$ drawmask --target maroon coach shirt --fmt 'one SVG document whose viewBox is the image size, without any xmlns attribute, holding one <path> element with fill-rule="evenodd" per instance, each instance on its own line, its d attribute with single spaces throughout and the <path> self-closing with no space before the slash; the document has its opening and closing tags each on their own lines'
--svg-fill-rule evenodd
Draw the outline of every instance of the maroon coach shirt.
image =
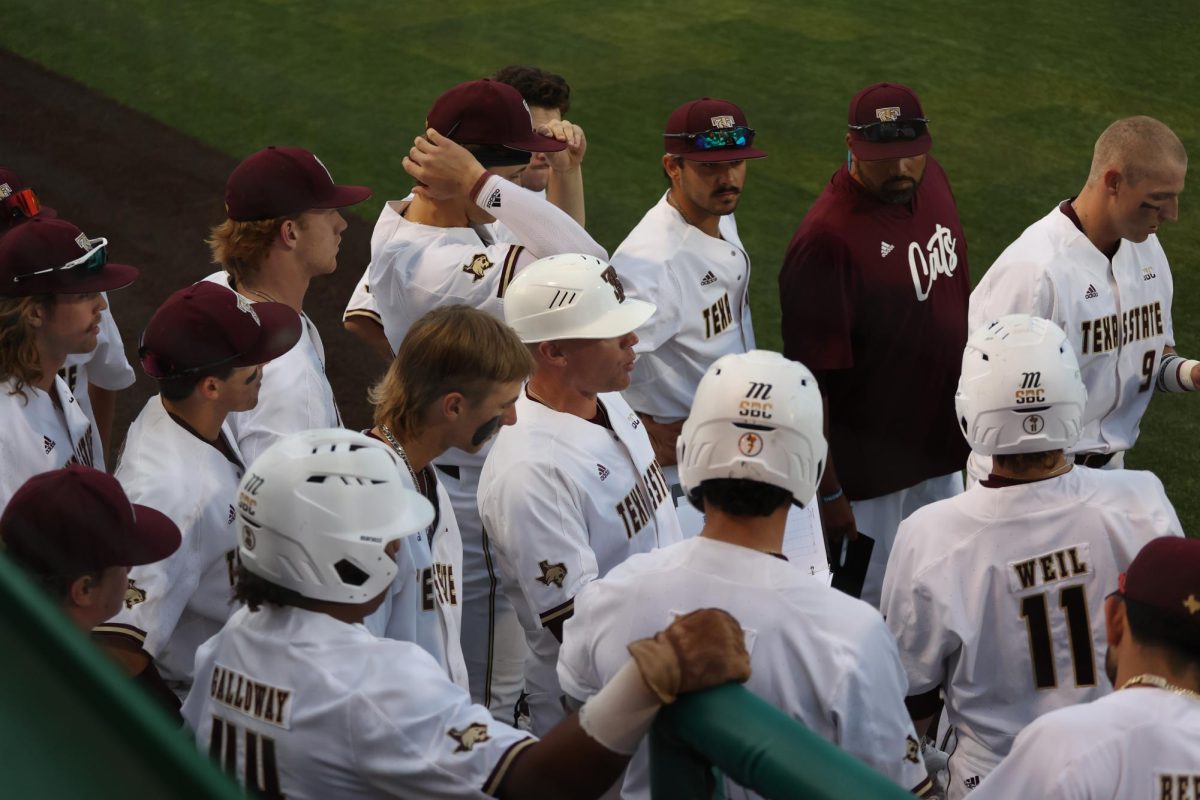
<svg viewBox="0 0 1200 800">
<path fill-rule="evenodd" d="M 969 450 L 957 424 L 953 400 L 967 334 L 967 313 L 970 283 L 966 243 L 950 187 L 941 166 L 929 156 L 923 181 L 910 204 L 884 204 L 853 180 L 845 166 L 836 173 L 802 221 L 791 242 L 779 278 L 785 356 L 805 363 L 817 376 L 829 400 L 831 455 L 846 494 L 854 501 L 878 497 L 963 468 Z"/>
</svg>

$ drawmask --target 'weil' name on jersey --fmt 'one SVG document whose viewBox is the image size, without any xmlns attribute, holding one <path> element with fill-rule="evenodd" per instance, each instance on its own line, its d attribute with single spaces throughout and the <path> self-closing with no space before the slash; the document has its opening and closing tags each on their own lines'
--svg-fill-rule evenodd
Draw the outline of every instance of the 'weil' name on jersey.
<svg viewBox="0 0 1200 800">
<path fill-rule="evenodd" d="M 1013 571 L 1009 578 L 1012 591 L 1019 591 L 1029 589 L 1039 584 L 1046 585 L 1092 572 L 1087 560 L 1089 557 L 1087 544 L 1080 544 L 1033 557 L 1026 560 L 1010 562 L 1008 566 Z"/>
<path fill-rule="evenodd" d="M 654 511 L 669 495 L 669 489 L 663 473 L 656 459 L 646 469 L 642 480 L 637 482 L 632 490 L 615 508 L 625 527 L 627 538 L 632 539 L 654 516 Z"/>
<path fill-rule="evenodd" d="M 1120 314 L 1108 315 L 1095 319 L 1080 322 L 1081 334 L 1080 353 L 1085 355 L 1089 353 L 1100 353 L 1115 349 L 1133 341 L 1164 335 L 1164 327 L 1161 302 L 1157 300 L 1153 303 L 1134 307 Z"/>
<path fill-rule="evenodd" d="M 290 704 L 292 691 L 271 686 L 254 680 L 240 673 L 217 664 L 213 669 L 209 695 L 215 701 L 261 721 L 286 729 L 290 727 Z"/>
</svg>

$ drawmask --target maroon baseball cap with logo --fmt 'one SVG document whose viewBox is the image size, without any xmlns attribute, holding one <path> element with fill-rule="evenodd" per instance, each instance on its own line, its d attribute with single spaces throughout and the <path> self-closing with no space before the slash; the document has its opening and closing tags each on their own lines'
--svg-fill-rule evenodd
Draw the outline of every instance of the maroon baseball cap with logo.
<svg viewBox="0 0 1200 800">
<path fill-rule="evenodd" d="M 268 362 L 288 352 L 297 342 L 301 334 L 300 316 L 286 304 L 272 302 L 252 303 L 230 289 L 208 281 L 202 281 L 174 293 L 156 310 L 142 336 L 139 354 L 144 371 L 153 378 L 166 379 L 199 373 L 214 368 L 251 366 Z"/>
<path fill-rule="evenodd" d="M 1151 607 L 1173 621 L 1200 630 L 1200 540 L 1168 536 L 1152 540 L 1141 549 L 1125 573 L 1120 576 L 1119 591 L 1129 600 Z"/>
<path fill-rule="evenodd" d="M 752 147 L 755 131 L 749 127 L 745 115 L 737 105 L 725 100 L 705 97 L 685 103 L 674 110 L 668 119 L 664 133 L 665 152 L 698 162 L 716 162 L 763 158 L 767 156 L 765 152 Z"/>
<path fill-rule="evenodd" d="M 0 296 L 19 297 L 41 294 L 83 294 L 115 290 L 130 285 L 138 275 L 138 270 L 131 266 L 108 261 L 108 240 L 104 238 L 89 239 L 78 227 L 64 220 L 38 217 L 17 226 L 0 237 Z"/>
<path fill-rule="evenodd" d="M 354 205 L 368 198 L 372 194 L 368 187 L 336 184 L 327 168 L 314 154 L 302 148 L 270 146 L 246 158 L 233 171 L 226 182 L 225 203 L 229 219 L 236 221 L 258 221 L 293 215 L 309 210 L 339 208 Z"/>
<path fill-rule="evenodd" d="M 36 192 L 22 181 L 15 171 L 0 165 L 0 235 L 6 229 L 31 218 L 53 218 L 57 216 L 56 210 L 41 204 Z"/>
<path fill-rule="evenodd" d="M 166 515 L 147 506 L 131 504 L 119 482 L 112 476 L 86 466 L 73 465 L 65 468 L 39 474 L 30 479 L 13 495 L 0 518 L 0 534 L 7 554 L 33 573 L 45 575 L 66 575 L 91 573 L 115 566 L 134 566 L 159 561 L 174 553 L 182 541 L 179 529 Z"/>
<path fill-rule="evenodd" d="M 485 78 L 460 84 L 446 91 L 435 100 L 428 114 L 427 125 L 457 143 L 464 144 L 500 146 L 523 152 L 557 152 L 566 148 L 567 144 L 535 132 L 528 107 L 519 91 L 509 85 Z"/>
<path fill-rule="evenodd" d="M 892 83 L 878 83 L 860 90 L 850 102 L 848 118 L 851 151 L 859 160 L 868 161 L 913 157 L 927 153 L 931 147 L 928 123 L 916 93 L 908 87 Z"/>
</svg>

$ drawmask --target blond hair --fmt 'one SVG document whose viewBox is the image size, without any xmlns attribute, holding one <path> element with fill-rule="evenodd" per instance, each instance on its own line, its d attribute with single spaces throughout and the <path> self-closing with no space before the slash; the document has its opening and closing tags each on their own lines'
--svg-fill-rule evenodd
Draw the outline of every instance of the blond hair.
<svg viewBox="0 0 1200 800">
<path fill-rule="evenodd" d="M 24 397 L 25 386 L 34 384 L 44 376 L 36 343 L 36 334 L 30 318 L 35 307 L 50 308 L 56 303 L 54 295 L 42 294 L 15 298 L 0 298 L 0 381 L 14 381 L 10 395 L 20 394 Z"/>
<path fill-rule="evenodd" d="M 1149 116 L 1135 116 L 1118 120 L 1105 129 L 1095 144 L 1088 182 L 1095 183 L 1103 179 L 1104 174 L 1111 169 L 1119 171 L 1128 183 L 1135 184 L 1164 165 L 1187 165 L 1186 149 L 1178 137 L 1167 125 Z"/>
<path fill-rule="evenodd" d="M 369 399 L 375 407 L 374 420 L 376 425 L 386 424 L 399 436 L 415 435 L 428 408 L 433 402 L 451 392 L 462 393 L 471 404 L 479 403 L 496 384 L 526 379 L 532 373 L 534 362 L 527 348 L 509 327 L 490 315 L 464 305 L 452 305 L 435 309 L 422 316 L 409 330 L 385 376 L 369 392 Z"/>
<path fill-rule="evenodd" d="M 214 263 L 224 268 L 234 281 L 235 285 L 241 285 L 255 276 L 269 252 L 284 221 L 294 221 L 301 230 L 307 228 L 301 214 L 256 221 L 243 222 L 228 219 L 213 228 L 206 242 L 212 253 Z"/>
</svg>

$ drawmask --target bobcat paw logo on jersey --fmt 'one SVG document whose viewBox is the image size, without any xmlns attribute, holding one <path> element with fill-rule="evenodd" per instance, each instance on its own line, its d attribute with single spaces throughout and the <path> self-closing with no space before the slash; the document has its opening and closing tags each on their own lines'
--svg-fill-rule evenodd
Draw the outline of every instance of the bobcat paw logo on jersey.
<svg viewBox="0 0 1200 800">
<path fill-rule="evenodd" d="M 911 736 L 906 736 L 906 751 L 904 759 L 915 764 L 921 763 L 919 754 L 920 750 L 919 742 Z"/>
<path fill-rule="evenodd" d="M 462 730 L 451 728 L 446 734 L 457 743 L 454 753 L 471 751 L 476 744 L 490 740 L 491 738 L 486 725 L 482 723 L 472 723 Z"/>
<path fill-rule="evenodd" d="M 494 267 L 494 263 L 489 259 L 485 253 L 481 253 L 474 256 L 468 265 L 463 266 L 462 270 L 466 273 L 473 275 L 473 282 L 477 282 L 483 279 L 487 270 Z"/>
<path fill-rule="evenodd" d="M 542 573 L 536 580 L 547 586 L 554 585 L 561 589 L 567 574 L 567 569 L 564 563 L 556 563 L 552 564 L 545 560 L 539 561 L 538 566 Z"/>
<path fill-rule="evenodd" d="M 125 608 L 130 609 L 146 600 L 146 595 L 145 591 L 137 587 L 134 579 L 128 579 L 126 592 L 124 600 Z"/>
<path fill-rule="evenodd" d="M 43 439 L 44 451 L 46 455 L 49 455 L 56 445 L 56 443 L 47 436 L 44 436 Z"/>
</svg>

